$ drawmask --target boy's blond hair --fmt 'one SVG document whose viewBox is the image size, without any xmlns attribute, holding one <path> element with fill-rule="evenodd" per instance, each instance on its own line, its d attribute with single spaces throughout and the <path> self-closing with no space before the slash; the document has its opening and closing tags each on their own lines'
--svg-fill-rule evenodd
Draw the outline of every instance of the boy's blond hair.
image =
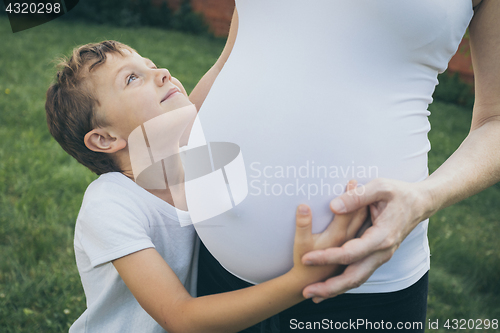
<svg viewBox="0 0 500 333">
<path fill-rule="evenodd" d="M 47 92 L 47 97 L 45 106 L 48 126 L 50 132 L 62 148 L 82 164 L 98 175 L 109 172 L 118 172 L 122 171 L 110 154 L 95 152 L 87 148 L 84 143 L 84 136 L 93 129 L 106 126 L 105 119 L 96 115 L 96 108 L 99 104 L 93 87 L 89 79 L 89 72 L 106 62 L 106 54 L 118 54 L 123 55 L 123 50 L 135 51 L 130 47 L 118 42 L 109 40 L 98 43 L 87 44 L 74 49 L 71 57 L 60 62 L 55 83 L 51 85 Z"/>
</svg>

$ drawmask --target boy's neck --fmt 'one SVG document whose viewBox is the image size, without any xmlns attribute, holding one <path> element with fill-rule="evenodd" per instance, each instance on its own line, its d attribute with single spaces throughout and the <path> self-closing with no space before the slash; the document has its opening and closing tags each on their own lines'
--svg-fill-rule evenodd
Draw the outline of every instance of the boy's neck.
<svg viewBox="0 0 500 333">
<path fill-rule="evenodd" d="M 178 209 L 181 210 L 187 211 L 187 205 L 185 195 L 184 176 L 184 172 L 179 154 L 175 154 L 166 159 L 161 161 L 161 165 L 164 173 L 152 181 L 159 186 L 153 186 L 157 188 L 147 188 L 135 180 L 128 154 L 125 151 L 117 158 L 123 174 L 135 182 L 149 192 Z M 147 169 L 142 172 L 148 172 L 148 169 Z M 163 187 L 163 189 L 158 189 L 158 187 Z M 124 157 L 123 155 L 128 155 Z"/>
<path fill-rule="evenodd" d="M 169 188 L 162 190 L 150 190 L 146 189 L 147 191 L 180 210 L 187 211 L 187 206 L 184 189 L 184 184 L 181 185 L 182 189 L 178 189 L 173 193 Z"/>
</svg>

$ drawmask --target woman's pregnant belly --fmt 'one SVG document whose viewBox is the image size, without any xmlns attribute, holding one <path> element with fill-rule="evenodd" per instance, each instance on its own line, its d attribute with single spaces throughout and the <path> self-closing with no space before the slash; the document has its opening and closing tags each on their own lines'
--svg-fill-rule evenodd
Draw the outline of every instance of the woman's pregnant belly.
<svg viewBox="0 0 500 333">
<path fill-rule="evenodd" d="M 231 142 L 240 146 L 246 170 L 248 195 L 242 202 L 223 214 L 195 224 L 198 234 L 209 250 L 225 268 L 237 276 L 252 283 L 259 283 L 287 272 L 292 266 L 292 255 L 295 226 L 295 209 L 300 202 L 310 205 L 313 215 L 313 232 L 322 232 L 333 218 L 328 202 L 343 193 L 348 179 L 356 179 L 362 185 L 378 177 L 417 181 L 427 176 L 427 153 L 429 146 L 426 135 L 429 128 L 426 110 L 409 102 L 403 115 L 385 101 L 343 92 L 334 98 L 317 92 L 320 87 L 302 86 L 292 93 L 283 88 L 269 88 L 274 84 L 248 85 L 236 85 L 231 70 L 219 77 L 199 114 L 206 140 L 212 142 Z M 253 82 L 250 71 L 245 74 L 249 82 Z M 240 77 L 240 71 L 233 75 Z"/>
</svg>

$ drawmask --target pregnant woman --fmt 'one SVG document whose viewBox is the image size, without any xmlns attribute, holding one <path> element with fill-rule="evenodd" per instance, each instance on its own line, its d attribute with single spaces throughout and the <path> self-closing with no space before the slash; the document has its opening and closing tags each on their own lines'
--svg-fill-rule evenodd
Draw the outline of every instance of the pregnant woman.
<svg viewBox="0 0 500 333">
<path fill-rule="evenodd" d="M 342 275 L 305 289 L 304 293 L 318 301 L 350 290 L 345 294 L 316 305 L 309 300 L 280 315 L 281 331 L 286 331 L 299 321 L 330 319 L 339 322 L 361 319 L 369 321 L 413 322 L 425 320 L 429 258 L 427 235 L 428 217 L 437 211 L 477 192 L 500 180 L 500 121 L 500 66 L 497 60 L 500 50 L 499 1 L 443 0 L 352 0 L 346 1 L 324 0 L 236 0 L 236 8 L 227 44 L 219 60 L 189 96 L 200 110 L 199 115 L 207 141 L 235 142 L 241 148 L 248 178 L 248 194 L 244 201 L 226 213 L 194 225 L 205 246 L 200 253 L 199 293 L 213 293 L 263 282 L 291 269 L 295 206 L 306 202 L 313 211 L 313 232 L 321 232 L 333 218 L 328 204 L 333 197 L 332 210 L 342 213 L 369 204 L 373 225 L 358 239 L 348 242 L 341 248 L 307 254 L 303 259 L 313 264 L 340 263 L 348 266 Z M 430 149 L 428 111 L 438 74 L 445 70 L 469 24 L 476 80 L 476 101 L 470 134 L 455 154 L 432 175 L 428 177 L 427 154 Z M 347 181 L 353 177 L 362 185 L 356 195 L 341 195 Z M 270 330 L 279 331 L 278 319 L 268 322 Z"/>
</svg>

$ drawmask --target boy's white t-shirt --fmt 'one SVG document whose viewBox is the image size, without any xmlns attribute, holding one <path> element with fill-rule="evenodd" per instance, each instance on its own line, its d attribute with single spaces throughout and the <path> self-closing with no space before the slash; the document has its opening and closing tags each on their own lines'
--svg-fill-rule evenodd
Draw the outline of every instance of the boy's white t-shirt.
<svg viewBox="0 0 500 333">
<path fill-rule="evenodd" d="M 76 223 L 74 244 L 76 260 L 87 301 L 87 309 L 70 328 L 69 333 L 84 332 L 165 332 L 159 324 L 143 310 L 123 281 L 114 267 L 111 261 L 146 248 L 155 248 L 173 270 L 189 292 L 195 297 L 196 285 L 198 246 L 196 234 L 187 212 L 181 211 L 143 189 L 121 173 L 112 172 L 102 175 L 87 188 Z M 181 227 L 180 222 L 187 226 Z"/>
</svg>

